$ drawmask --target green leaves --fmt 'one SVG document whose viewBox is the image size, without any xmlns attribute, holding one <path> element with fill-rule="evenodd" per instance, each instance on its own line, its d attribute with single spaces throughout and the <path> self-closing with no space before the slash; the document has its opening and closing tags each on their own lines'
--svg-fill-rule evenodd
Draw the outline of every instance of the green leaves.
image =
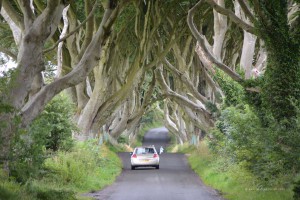
<svg viewBox="0 0 300 200">
<path fill-rule="evenodd" d="M 295 103 L 297 105 L 300 98 L 300 55 L 299 53 L 300 49 L 299 44 L 300 40 L 299 33 L 299 28 L 295 29 L 295 25 L 299 22 L 295 21 L 290 25 L 288 21 L 288 1 L 276 0 L 271 3 L 264 1 L 257 1 L 258 5 L 254 6 L 254 10 L 257 15 L 258 23 L 255 25 L 262 39 L 264 40 L 268 54 L 268 65 L 266 69 L 264 83 L 262 89 L 262 106 L 268 112 L 279 122 L 286 119 L 290 121 L 297 116 Z M 292 126 L 294 124 L 288 123 Z"/>
<path fill-rule="evenodd" d="M 76 131 L 76 128 L 72 121 L 72 116 L 74 108 L 70 100 L 66 96 L 62 95 L 58 95 L 46 106 L 45 111 L 43 111 L 39 118 L 35 121 L 31 127 L 31 132 L 39 138 L 43 138 L 45 141 L 45 145 L 46 149 L 49 149 L 55 151 L 59 149 L 63 149 L 68 150 L 72 145 L 71 139 L 72 137 L 72 131 Z"/>
<path fill-rule="evenodd" d="M 299 146 L 300 140 L 300 120 L 295 121 L 296 126 L 292 129 L 286 129 L 286 122 L 277 123 L 274 119 L 269 118 L 269 124 L 267 127 L 261 123 L 260 119 L 254 111 L 247 105 L 245 106 L 233 107 L 228 107 L 222 111 L 221 116 L 216 124 L 216 128 L 212 132 L 213 138 L 210 142 L 210 148 L 215 152 L 229 158 L 232 162 L 241 164 L 259 178 L 268 184 L 272 184 L 283 174 L 291 174 L 300 170 L 300 162 L 299 158 L 300 150 Z"/>
<path fill-rule="evenodd" d="M 228 106 L 234 106 L 243 103 L 244 95 L 244 90 L 242 86 L 238 83 L 232 79 L 226 74 L 220 70 L 216 69 L 216 73 L 214 77 L 215 80 L 217 81 L 225 95 L 225 105 Z"/>
<path fill-rule="evenodd" d="M 42 113 L 31 125 L 28 130 L 23 130 L 19 131 L 14 140 L 11 156 L 14 160 L 11 164 L 12 172 L 12 176 L 16 177 L 19 182 L 26 182 L 28 178 L 37 176 L 40 172 L 45 159 L 47 158 L 52 151 L 63 150 L 69 150 L 73 146 L 72 133 L 76 128 L 72 122 L 73 106 L 70 100 L 62 94 L 60 94 L 53 99 L 46 107 Z"/>
</svg>

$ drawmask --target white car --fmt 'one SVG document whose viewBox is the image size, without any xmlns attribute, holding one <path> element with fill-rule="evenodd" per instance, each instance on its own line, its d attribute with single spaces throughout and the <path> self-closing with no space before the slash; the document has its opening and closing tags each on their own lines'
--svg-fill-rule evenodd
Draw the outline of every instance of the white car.
<svg viewBox="0 0 300 200">
<path fill-rule="evenodd" d="M 142 147 L 136 147 L 132 153 L 131 158 L 131 169 L 133 170 L 137 167 L 154 167 L 157 169 L 159 169 L 159 156 L 154 146 L 146 146 Z"/>
</svg>

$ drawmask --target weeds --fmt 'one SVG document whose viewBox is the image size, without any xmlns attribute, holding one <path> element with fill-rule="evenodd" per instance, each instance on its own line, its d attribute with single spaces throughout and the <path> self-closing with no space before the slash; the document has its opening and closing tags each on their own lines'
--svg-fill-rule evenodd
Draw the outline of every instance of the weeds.
<svg viewBox="0 0 300 200">
<path fill-rule="evenodd" d="M 91 142 L 80 143 L 76 144 L 75 148 L 71 152 L 58 151 L 58 153 L 45 161 L 43 169 L 44 171 L 42 175 L 35 179 L 28 180 L 26 184 L 21 185 L 3 175 L 0 176 L 0 199 L 11 200 L 17 200 L 21 199 L 28 200 L 36 200 L 40 199 L 55 200 L 59 199 L 70 200 L 77 199 L 79 193 L 81 193 L 98 190 L 110 184 L 115 180 L 116 176 L 120 174 L 121 170 L 121 162 L 118 156 L 107 148 L 105 145 L 99 146 L 95 145 L 92 140 Z"/>
<path fill-rule="evenodd" d="M 230 161 L 227 157 L 221 156 L 216 155 L 211 153 L 204 140 L 197 148 L 193 148 L 187 147 L 182 148 L 185 153 L 189 153 L 190 155 L 188 159 L 192 169 L 200 176 L 204 183 L 214 188 L 219 191 L 222 196 L 229 200 L 268 200 L 266 199 L 275 200 L 283 200 L 281 199 L 289 200 L 293 199 L 292 185 L 287 186 L 284 184 L 287 177 L 283 176 L 277 180 L 276 184 L 268 185 L 250 172 L 244 168 L 242 164 L 239 165 L 235 163 Z"/>
</svg>

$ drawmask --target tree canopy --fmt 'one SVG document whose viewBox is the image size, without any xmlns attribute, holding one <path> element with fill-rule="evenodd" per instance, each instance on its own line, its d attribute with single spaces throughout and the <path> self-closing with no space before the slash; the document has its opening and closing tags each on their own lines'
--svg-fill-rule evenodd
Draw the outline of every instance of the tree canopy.
<svg viewBox="0 0 300 200">
<path fill-rule="evenodd" d="M 245 1 L 241 0 L 118 0 L 93 0 L 77 1 L 55 0 L 48 1 L 36 0 L 1 0 L 0 34 L 0 52 L 17 63 L 17 67 L 9 73 L 1 77 L 0 99 L 1 143 L 0 155 L 4 168 L 8 168 L 8 160 L 11 143 L 18 129 L 27 129 L 42 112 L 50 101 L 61 92 L 65 91 L 77 107 L 73 117 L 79 128 L 76 138 L 82 140 L 96 137 L 100 134 L 108 133 L 112 140 L 116 140 L 122 133 L 134 139 L 139 131 L 139 124 L 143 116 L 154 105 L 164 113 L 164 124 L 175 137 L 178 143 L 188 141 L 194 136 L 200 138 L 207 134 L 212 138 L 214 137 L 210 132 L 225 106 L 237 106 L 248 103 L 264 128 L 273 128 L 272 124 L 277 123 L 283 126 L 283 134 L 296 131 L 299 121 L 300 78 L 299 51 L 299 2 L 291 0 L 275 0 L 270 3 L 264 0 Z M 293 148 L 289 137 L 277 135 L 272 142 L 282 144 L 281 148 Z"/>
</svg>

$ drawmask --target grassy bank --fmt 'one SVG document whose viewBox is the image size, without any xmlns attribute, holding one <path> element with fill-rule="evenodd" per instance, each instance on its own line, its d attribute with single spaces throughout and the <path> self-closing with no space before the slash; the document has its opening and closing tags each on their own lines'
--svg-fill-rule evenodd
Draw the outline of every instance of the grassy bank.
<svg viewBox="0 0 300 200">
<path fill-rule="evenodd" d="M 0 178 L 0 199 L 13 200 L 20 200 L 18 199 L 26 200 L 43 199 L 52 200 L 62 199 L 66 200 L 71 199 L 85 199 L 85 197 L 81 197 L 80 193 L 88 192 L 98 190 L 114 182 L 115 178 L 121 173 L 121 162 L 118 156 L 110 150 L 105 145 L 99 146 L 95 145 L 92 141 L 87 143 L 77 143 L 73 151 L 69 152 L 59 152 L 54 156 L 46 160 L 44 166 L 43 171 L 39 178 L 27 181 L 26 185 L 19 185 L 17 182 L 6 177 L 2 174 Z"/>
<path fill-rule="evenodd" d="M 210 152 L 205 142 L 203 142 L 196 148 L 191 148 L 188 144 L 182 147 L 178 147 L 179 151 L 184 152 L 188 154 L 188 159 L 192 169 L 199 175 L 205 184 L 210 186 L 218 190 L 226 199 L 231 200 L 291 200 L 293 195 L 292 188 L 282 184 L 283 180 L 277 181 L 281 183 L 280 184 L 269 186 L 259 180 L 241 166 L 236 164 L 229 164 L 225 157 L 214 155 Z"/>
</svg>

